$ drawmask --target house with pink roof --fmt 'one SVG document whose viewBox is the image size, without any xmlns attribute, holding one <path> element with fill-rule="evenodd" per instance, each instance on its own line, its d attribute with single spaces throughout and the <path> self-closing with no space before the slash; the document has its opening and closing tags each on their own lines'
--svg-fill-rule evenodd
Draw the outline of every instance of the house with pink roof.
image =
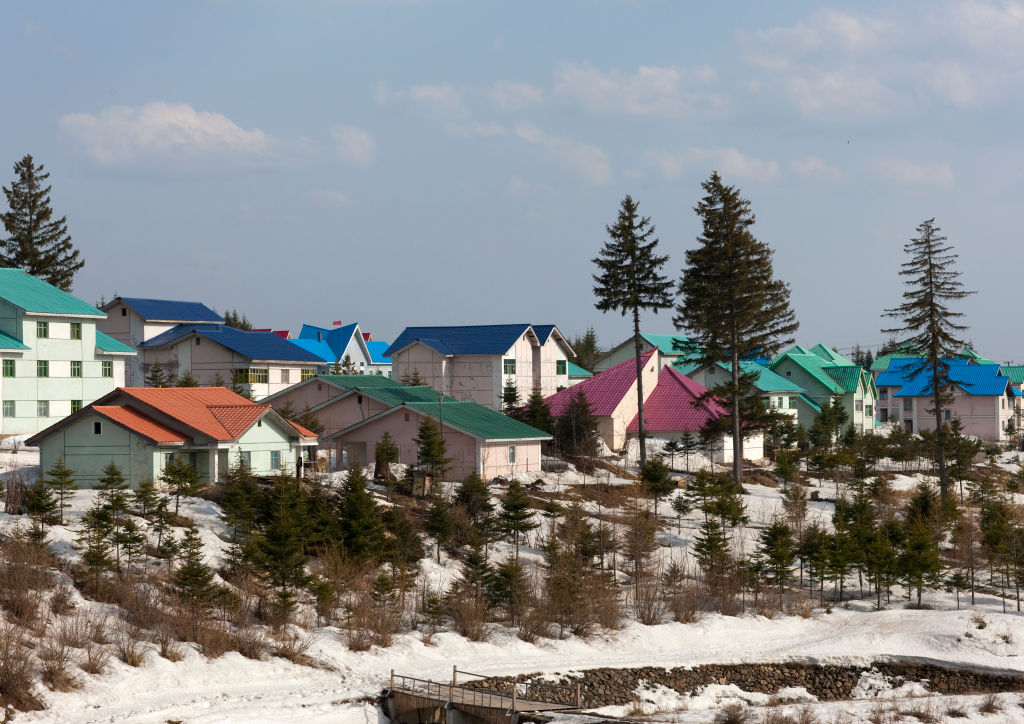
<svg viewBox="0 0 1024 724">
<path fill-rule="evenodd" d="M 669 366 L 661 367 L 655 350 L 650 350 L 641 357 L 644 400 L 645 426 L 648 438 L 669 440 L 678 438 L 685 433 L 697 434 L 710 420 L 727 413 L 716 401 L 703 399 L 708 389 Z M 635 361 L 630 358 L 572 387 L 546 398 L 553 415 L 564 413 L 573 397 L 582 390 L 598 423 L 598 434 L 609 448 L 617 451 L 625 448 L 629 439 L 638 435 L 637 378 Z M 714 445 L 713 458 L 714 462 L 729 463 L 732 459 L 732 436 L 724 436 Z M 756 433 L 744 440 L 744 457 L 748 459 L 763 458 L 763 435 Z"/>
</svg>

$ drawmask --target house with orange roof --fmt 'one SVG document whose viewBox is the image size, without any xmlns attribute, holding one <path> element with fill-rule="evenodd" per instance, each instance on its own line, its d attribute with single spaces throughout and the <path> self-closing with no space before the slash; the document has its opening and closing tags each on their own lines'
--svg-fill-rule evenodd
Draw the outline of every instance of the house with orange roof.
<svg viewBox="0 0 1024 724">
<path fill-rule="evenodd" d="M 40 447 L 41 470 L 49 470 L 60 457 L 75 473 L 75 478 L 82 487 L 92 487 L 99 481 L 103 468 L 113 461 L 119 466 L 132 488 L 145 480 L 156 481 L 169 463 L 184 461 L 194 466 L 204 482 L 215 483 L 234 465 L 244 461 L 256 475 L 299 474 L 304 451 L 313 451 L 318 443 L 316 434 L 281 416 L 268 405 L 255 403 L 223 387 L 197 387 L 193 388 L 119 388 L 28 439 L 25 444 Z"/>
</svg>

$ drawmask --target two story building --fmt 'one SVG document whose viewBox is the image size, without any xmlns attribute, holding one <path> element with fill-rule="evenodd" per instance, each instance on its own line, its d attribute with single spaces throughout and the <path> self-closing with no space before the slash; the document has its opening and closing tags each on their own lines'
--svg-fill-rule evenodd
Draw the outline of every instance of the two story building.
<svg viewBox="0 0 1024 724">
<path fill-rule="evenodd" d="M 105 317 L 104 313 L 86 302 L 19 269 L 3 268 L 0 272 L 0 344 L 2 416 L 0 420 L 0 436 L 34 433 L 75 412 L 124 383 L 126 362 L 135 354 L 132 349 L 98 330 L 97 323 Z"/>
</svg>

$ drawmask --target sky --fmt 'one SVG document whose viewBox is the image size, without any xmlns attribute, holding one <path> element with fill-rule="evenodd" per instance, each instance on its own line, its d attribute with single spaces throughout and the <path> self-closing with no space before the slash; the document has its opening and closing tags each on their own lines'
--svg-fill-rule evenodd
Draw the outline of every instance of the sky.
<svg viewBox="0 0 1024 724">
<path fill-rule="evenodd" d="M 669 277 L 677 278 L 700 229 L 693 209 L 712 170 L 740 189 L 758 219 L 751 231 L 774 250 L 775 276 L 790 284 L 801 344 L 823 343 L 841 350 L 884 343 L 882 311 L 901 303 L 903 246 L 923 220 L 933 217 L 960 256 L 956 266 L 972 296 L 958 305 L 977 351 L 998 361 L 1024 361 L 1024 341 L 1016 315 L 1023 255 L 1017 214 L 1024 177 L 1024 4 L 967 0 L 890 3 L 747 2 L 699 3 L 650 0 L 378 0 L 154 2 L 0 4 L 0 62 L 5 69 L 0 120 L 0 183 L 9 187 L 15 161 L 29 153 L 50 172 L 51 202 L 86 261 L 73 290 L 90 303 L 120 295 L 203 301 L 219 311 L 238 309 L 258 326 L 297 331 L 302 323 L 358 322 L 377 339 L 392 340 L 406 325 L 553 322 L 569 337 L 594 327 L 606 348 L 632 333 L 628 318 L 594 309 L 592 265 L 625 194 L 631 194 L 655 226 Z M 672 333 L 671 310 L 644 316 L 645 331 Z"/>
</svg>

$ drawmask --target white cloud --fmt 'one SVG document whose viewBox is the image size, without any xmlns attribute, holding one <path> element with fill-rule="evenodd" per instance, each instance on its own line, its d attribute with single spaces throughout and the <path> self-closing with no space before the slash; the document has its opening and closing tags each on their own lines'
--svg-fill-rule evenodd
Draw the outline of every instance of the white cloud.
<svg viewBox="0 0 1024 724">
<path fill-rule="evenodd" d="M 346 162 L 361 166 L 366 166 L 370 164 L 376 155 L 376 146 L 370 134 L 358 127 L 339 125 L 331 129 L 331 135 L 340 158 Z"/>
<path fill-rule="evenodd" d="M 526 83 L 499 81 L 494 83 L 489 92 L 492 102 L 500 109 L 506 111 L 513 111 L 522 109 L 540 102 L 543 97 L 543 92 L 539 89 Z"/>
<path fill-rule="evenodd" d="M 249 156 L 266 151 L 274 139 L 259 129 L 245 130 L 222 114 L 197 110 L 189 105 L 155 102 L 138 107 L 117 106 L 106 109 L 98 114 L 76 113 L 63 116 L 58 123 L 61 133 L 95 162 L 104 165 L 126 165 L 144 156 L 178 159 L 193 159 L 211 156 Z"/>
<path fill-rule="evenodd" d="M 795 159 L 790 162 L 790 166 L 797 175 L 807 179 L 828 181 L 833 183 L 842 180 L 842 172 L 837 168 L 829 165 L 819 157 L 813 156 L 809 156 L 801 159 Z"/>
<path fill-rule="evenodd" d="M 549 135 L 533 125 L 524 124 L 516 127 L 516 135 L 528 143 L 542 147 L 567 170 L 576 175 L 587 184 L 600 186 L 610 184 L 612 177 L 609 161 L 604 151 L 595 146 L 574 141 L 566 138 Z"/>
<path fill-rule="evenodd" d="M 717 73 L 710 67 L 683 68 L 679 67 L 640 66 L 635 73 L 626 74 L 616 70 L 601 71 L 588 64 L 569 64 L 562 65 L 556 74 L 555 93 L 582 104 L 591 110 L 638 116 L 688 117 L 698 113 L 719 110 L 724 104 L 723 97 L 707 89 L 717 80 Z"/>
<path fill-rule="evenodd" d="M 867 166 L 879 176 L 890 183 L 909 186 L 952 187 L 954 183 L 954 178 L 952 170 L 948 164 L 943 162 L 929 163 L 917 163 L 904 159 L 893 157 L 883 157 L 868 161 Z"/>
<path fill-rule="evenodd" d="M 311 201 L 319 205 L 331 207 L 345 207 L 351 205 L 352 201 L 348 194 L 340 190 L 334 189 L 315 189 L 309 192 L 308 196 Z"/>
<path fill-rule="evenodd" d="M 374 93 L 375 100 L 382 105 L 398 103 L 409 103 L 423 113 L 436 116 L 454 118 L 468 116 L 468 110 L 463 102 L 461 91 L 450 83 L 434 84 L 418 84 L 402 90 L 392 91 L 386 82 L 377 83 Z"/>
<path fill-rule="evenodd" d="M 453 135 L 465 138 L 481 137 L 484 138 L 504 135 L 508 132 L 505 127 L 497 123 L 465 122 L 467 123 L 453 122 L 445 123 L 445 129 Z"/>
<path fill-rule="evenodd" d="M 696 166 L 706 167 L 709 161 L 712 168 L 718 171 L 725 177 L 727 183 L 729 177 L 737 177 L 758 182 L 770 182 L 779 178 L 779 164 L 775 161 L 765 161 L 745 154 L 733 147 L 714 147 L 710 148 L 691 148 L 681 154 L 674 154 L 662 151 L 649 151 L 646 155 L 647 159 L 658 168 L 667 179 L 678 178 L 686 169 Z M 701 173 L 706 169 L 702 168 Z"/>
</svg>

